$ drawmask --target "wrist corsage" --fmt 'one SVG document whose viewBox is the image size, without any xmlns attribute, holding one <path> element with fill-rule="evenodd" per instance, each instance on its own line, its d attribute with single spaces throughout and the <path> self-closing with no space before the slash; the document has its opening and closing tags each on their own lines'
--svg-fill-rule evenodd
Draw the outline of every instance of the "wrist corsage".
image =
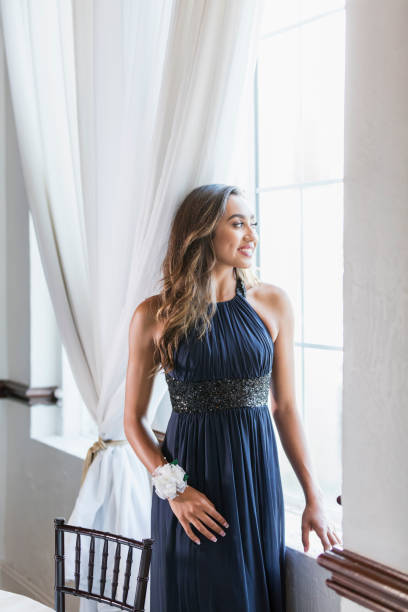
<svg viewBox="0 0 408 612">
<path fill-rule="evenodd" d="M 156 467 L 152 474 L 152 479 L 155 489 L 156 494 L 162 499 L 174 499 L 178 493 L 183 493 L 187 485 L 188 475 L 182 467 L 178 464 L 178 460 L 174 459 L 171 463 L 167 463 Z"/>
</svg>

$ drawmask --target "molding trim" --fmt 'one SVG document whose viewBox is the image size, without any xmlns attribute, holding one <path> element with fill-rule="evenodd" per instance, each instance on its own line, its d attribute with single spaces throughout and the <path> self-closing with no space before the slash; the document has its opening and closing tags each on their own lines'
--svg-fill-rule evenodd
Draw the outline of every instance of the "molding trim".
<svg viewBox="0 0 408 612">
<path fill-rule="evenodd" d="M 51 387 L 42 387 L 44 388 L 37 387 L 27 388 L 26 392 L 26 396 L 28 400 L 29 405 L 39 404 L 57 404 L 58 399 L 55 393 L 59 387 L 53 386 Z"/>
<path fill-rule="evenodd" d="M 38 387 L 30 387 L 24 384 L 9 380 L 0 380 L 0 399 L 4 398 L 13 399 L 25 402 L 29 405 L 39 404 L 56 404 L 58 400 L 54 392 L 59 388 L 57 386 L 40 388 Z M 157 430 L 153 430 L 154 433 L 160 445 L 161 445 L 166 434 Z"/>
<path fill-rule="evenodd" d="M 382 612 L 391 611 L 396 612 L 408 610 L 408 574 L 382 564 L 367 557 L 360 555 L 349 550 L 335 547 L 317 556 L 317 563 L 333 573 L 330 579 L 326 579 L 326 584 L 340 595 L 376 612 Z"/>
<path fill-rule="evenodd" d="M 44 592 L 22 574 L 15 568 L 8 564 L 4 560 L 0 560 L 0 571 L 6 576 L 21 587 L 21 594 L 29 597 L 53 609 L 54 609 L 54 597 L 49 594 Z"/>
<path fill-rule="evenodd" d="M 56 404 L 58 400 L 54 392 L 59 388 L 57 386 L 47 387 L 34 387 L 30 388 L 29 385 L 9 380 L 0 380 L 0 398 L 16 399 L 24 402 L 29 405 L 33 405 L 38 403 L 47 404 Z"/>
<path fill-rule="evenodd" d="M 28 385 L 9 380 L 0 380 L 0 398 L 6 398 L 17 399 L 28 403 L 28 399 L 26 395 L 26 392 L 28 388 Z"/>
</svg>

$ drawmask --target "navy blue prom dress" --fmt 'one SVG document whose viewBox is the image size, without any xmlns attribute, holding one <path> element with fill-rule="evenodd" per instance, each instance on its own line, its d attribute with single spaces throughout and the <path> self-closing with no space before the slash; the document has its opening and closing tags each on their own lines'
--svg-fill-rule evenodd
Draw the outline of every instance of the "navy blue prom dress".
<svg viewBox="0 0 408 612">
<path fill-rule="evenodd" d="M 224 537 L 215 533 L 218 542 L 212 542 L 190 523 L 192 531 L 201 541 L 200 546 L 193 542 L 187 535 L 167 500 L 161 500 L 153 490 L 151 516 L 151 536 L 153 540 L 150 579 L 151 612 L 281 612 L 285 610 L 285 578 L 284 507 L 276 441 L 267 401 L 275 347 L 269 332 L 256 310 L 247 302 L 245 284 L 238 279 L 234 299 L 218 303 L 211 328 L 200 341 L 192 331 L 180 344 L 175 356 L 175 367 L 166 377 L 173 409 L 168 424 L 161 451 L 169 462 L 176 458 L 189 476 L 188 483 L 206 495 L 229 524 Z"/>
</svg>

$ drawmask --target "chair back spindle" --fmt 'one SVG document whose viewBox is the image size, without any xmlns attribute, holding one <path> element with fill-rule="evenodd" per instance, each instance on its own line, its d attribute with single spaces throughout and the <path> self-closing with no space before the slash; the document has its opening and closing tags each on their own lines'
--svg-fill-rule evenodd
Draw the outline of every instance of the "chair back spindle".
<svg viewBox="0 0 408 612">
<path fill-rule="evenodd" d="M 122 598 L 125 603 L 127 602 L 127 597 L 128 595 L 130 578 L 132 562 L 133 552 L 133 548 L 130 546 L 128 546 L 128 553 L 126 563 L 126 567 L 125 572 Z"/>
<path fill-rule="evenodd" d="M 75 581 L 75 588 L 79 590 L 80 578 L 80 569 L 81 547 L 81 541 L 80 534 L 78 533 L 76 538 L 75 553 L 75 569 L 74 573 Z"/>
<path fill-rule="evenodd" d="M 117 588 L 118 584 L 119 569 L 119 565 L 121 556 L 121 551 L 120 544 L 118 541 L 116 548 L 115 554 L 115 558 L 113 572 L 113 576 L 111 594 L 111 598 L 114 600 L 116 597 Z"/>
<path fill-rule="evenodd" d="M 94 568 L 95 544 L 95 540 L 94 536 L 91 536 L 90 543 L 89 551 L 88 572 L 88 593 L 91 593 L 92 589 L 93 582 Z"/>
<path fill-rule="evenodd" d="M 103 597 L 106 584 L 107 561 L 108 557 L 108 541 L 105 537 L 104 542 L 104 544 L 102 556 L 101 573 L 100 584 L 100 595 Z"/>
</svg>

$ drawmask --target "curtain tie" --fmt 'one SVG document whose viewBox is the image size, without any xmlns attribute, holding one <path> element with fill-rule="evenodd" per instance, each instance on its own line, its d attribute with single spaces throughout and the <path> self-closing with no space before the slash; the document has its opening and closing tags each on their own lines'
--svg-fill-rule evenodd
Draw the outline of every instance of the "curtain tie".
<svg viewBox="0 0 408 612">
<path fill-rule="evenodd" d="M 106 450 L 110 446 L 121 446 L 129 443 L 127 439 L 121 440 L 112 440 L 110 439 L 104 440 L 99 436 L 97 441 L 88 449 L 83 468 L 81 480 L 81 487 L 85 479 L 87 472 L 95 457 L 98 452 L 102 450 Z"/>
</svg>

